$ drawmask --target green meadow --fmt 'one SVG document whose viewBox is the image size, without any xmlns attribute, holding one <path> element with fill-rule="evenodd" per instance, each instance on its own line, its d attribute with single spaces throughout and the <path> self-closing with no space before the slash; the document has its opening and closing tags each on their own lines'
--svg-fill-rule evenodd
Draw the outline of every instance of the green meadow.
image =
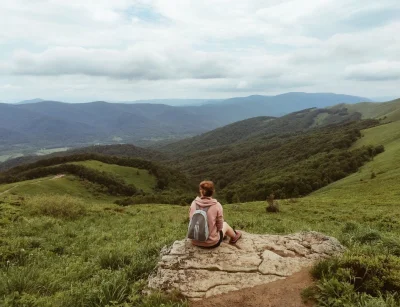
<svg viewBox="0 0 400 307">
<path fill-rule="evenodd" d="M 69 164 L 82 165 L 86 167 L 105 172 L 110 173 L 117 176 L 123 180 L 128 184 L 133 184 L 139 189 L 141 189 L 145 192 L 151 192 L 156 185 L 156 178 L 148 173 L 148 171 L 144 169 L 140 169 L 132 167 L 122 166 L 113 164 L 109 164 L 94 160 L 87 161 L 75 162 Z"/>
</svg>

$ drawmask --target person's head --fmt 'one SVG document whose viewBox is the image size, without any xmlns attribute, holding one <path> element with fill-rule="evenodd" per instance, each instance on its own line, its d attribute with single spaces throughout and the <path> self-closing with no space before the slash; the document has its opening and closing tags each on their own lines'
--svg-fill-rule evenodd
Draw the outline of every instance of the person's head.
<svg viewBox="0 0 400 307">
<path fill-rule="evenodd" d="M 212 181 L 202 181 L 199 186 L 200 195 L 206 197 L 212 197 L 215 191 L 214 184 Z"/>
</svg>

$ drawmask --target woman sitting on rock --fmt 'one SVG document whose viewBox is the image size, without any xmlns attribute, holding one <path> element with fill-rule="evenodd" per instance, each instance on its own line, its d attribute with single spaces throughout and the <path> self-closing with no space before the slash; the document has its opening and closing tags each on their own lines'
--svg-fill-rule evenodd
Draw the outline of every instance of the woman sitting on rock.
<svg viewBox="0 0 400 307">
<path fill-rule="evenodd" d="M 241 232 L 233 230 L 223 219 L 223 209 L 220 203 L 212 197 L 215 191 L 214 185 L 212 181 L 202 181 L 199 187 L 200 196 L 195 199 L 191 204 L 189 212 L 190 222 L 188 232 L 188 238 L 192 239 L 192 244 L 200 247 L 213 248 L 218 247 L 222 242 L 226 235 L 230 237 L 229 244 L 234 244 L 241 238 Z"/>
</svg>

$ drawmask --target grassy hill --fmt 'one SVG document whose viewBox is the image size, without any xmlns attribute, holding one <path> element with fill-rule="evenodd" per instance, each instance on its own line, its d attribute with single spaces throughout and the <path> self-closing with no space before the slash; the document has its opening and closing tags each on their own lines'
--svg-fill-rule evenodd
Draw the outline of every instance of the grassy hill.
<svg viewBox="0 0 400 307">
<path fill-rule="evenodd" d="M 48 187 L 42 191 L 63 191 L 71 195 L 80 196 L 90 193 L 97 199 L 110 196 L 119 197 L 132 197 L 129 203 L 139 203 L 150 199 L 166 202 L 175 202 L 185 198 L 186 192 L 195 190 L 189 180 L 177 171 L 155 163 L 138 159 L 99 155 L 86 153 L 45 159 L 29 164 L 18 166 L 0 174 L 0 183 L 13 184 L 13 192 L 18 189 L 26 191 L 29 195 L 31 190 L 39 192 L 41 188 Z M 69 176 L 60 178 L 60 174 Z M 81 190 L 86 190 L 86 194 Z"/>
<path fill-rule="evenodd" d="M 337 198 L 341 200 L 348 198 L 352 201 L 358 201 L 363 203 L 371 201 L 372 202 L 387 203 L 391 204 L 400 197 L 400 121 L 394 122 L 367 129 L 362 131 L 363 137 L 354 144 L 352 148 L 360 148 L 366 145 L 383 144 L 386 150 L 381 154 L 375 157 L 372 161 L 361 167 L 359 171 L 349 176 L 315 192 L 313 195 L 323 198 Z"/>
<path fill-rule="evenodd" d="M 363 118 L 378 118 L 383 119 L 384 122 L 396 121 L 400 120 L 400 98 L 392 101 L 380 103 L 376 103 L 366 102 L 354 104 L 341 104 L 333 107 L 333 109 L 341 109 L 346 108 L 350 112 L 357 112 L 361 114 Z"/>
<path fill-rule="evenodd" d="M 123 180 L 128 184 L 132 184 L 145 192 L 152 192 L 156 187 L 157 181 L 154 175 L 149 174 L 148 170 L 131 167 L 117 165 L 115 164 L 109 164 L 94 160 L 88 160 L 90 161 L 73 162 L 72 164 L 85 166 L 86 167 L 100 171 L 106 172 L 117 176 Z"/>
<path fill-rule="evenodd" d="M 50 176 L 41 178 L 2 185 L 0 187 L 0 195 L 18 195 L 22 197 L 28 197 L 45 194 L 58 195 L 70 195 L 90 200 L 106 200 L 111 201 L 117 199 L 117 198 L 106 194 L 96 195 L 86 186 L 83 183 L 77 176 L 68 175 L 61 178 L 55 178 L 55 176 Z"/>
</svg>

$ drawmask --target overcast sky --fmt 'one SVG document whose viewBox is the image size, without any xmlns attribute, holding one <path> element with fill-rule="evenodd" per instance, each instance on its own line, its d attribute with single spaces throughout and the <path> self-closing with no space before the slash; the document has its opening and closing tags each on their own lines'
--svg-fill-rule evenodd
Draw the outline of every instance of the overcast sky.
<svg viewBox="0 0 400 307">
<path fill-rule="evenodd" d="M 0 0 L 0 101 L 7 102 L 38 97 L 48 99 L 76 102 L 99 100 L 115 101 L 160 98 L 219 98 L 257 94 L 275 94 L 292 91 L 345 93 L 369 97 L 400 96 L 400 0 L 298 0 L 290 1 L 268 0 L 140 0 L 136 1 L 124 0 Z"/>
</svg>

